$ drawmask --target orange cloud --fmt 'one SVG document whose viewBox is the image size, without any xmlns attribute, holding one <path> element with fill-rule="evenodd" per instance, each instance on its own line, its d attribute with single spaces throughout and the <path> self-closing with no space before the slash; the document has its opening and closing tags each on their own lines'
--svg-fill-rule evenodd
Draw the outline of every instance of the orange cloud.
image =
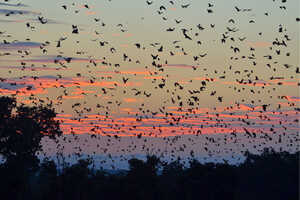
<svg viewBox="0 0 300 200">
<path fill-rule="evenodd" d="M 123 100 L 128 103 L 133 103 L 137 102 L 137 99 L 135 98 L 124 98 Z"/>
</svg>

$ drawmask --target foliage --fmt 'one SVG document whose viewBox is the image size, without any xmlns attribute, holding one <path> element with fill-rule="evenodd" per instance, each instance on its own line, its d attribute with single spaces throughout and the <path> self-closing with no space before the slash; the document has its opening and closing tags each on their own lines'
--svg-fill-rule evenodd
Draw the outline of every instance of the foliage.
<svg viewBox="0 0 300 200">
<path fill-rule="evenodd" d="M 109 174 L 101 170 L 93 170 L 89 167 L 92 161 L 88 160 L 81 160 L 77 163 L 67 167 L 60 173 L 57 172 L 57 167 L 53 161 L 46 160 L 39 165 L 38 173 L 35 175 L 31 174 L 31 181 L 18 183 L 26 187 L 16 187 L 16 185 L 7 182 L 6 177 L 17 177 L 14 170 L 6 170 L 3 164 L 0 168 L 0 174 L 2 178 L 0 182 L 1 189 L 6 189 L 1 193 L 12 199 L 17 199 L 15 194 L 22 194 L 19 199 L 47 200 L 60 199 L 90 200 L 95 199 L 175 199 L 207 199 L 211 200 L 218 199 L 229 199 L 233 200 L 246 199 L 270 199 L 274 200 L 285 199 L 298 199 L 299 195 L 299 153 L 277 152 L 266 150 L 260 155 L 255 155 L 247 152 L 247 157 L 245 162 L 238 166 L 230 165 L 226 163 L 208 163 L 204 164 L 194 160 L 191 162 L 189 167 L 184 167 L 179 160 L 168 164 L 163 164 L 162 173 L 158 171 L 159 167 L 162 162 L 155 156 L 148 156 L 146 161 L 135 159 L 129 160 L 130 169 L 124 174 Z"/>
<path fill-rule="evenodd" d="M 23 105 L 17 106 L 15 99 L 10 97 L 0 97 L 0 155 L 2 155 L 7 159 L 18 157 L 34 157 L 37 151 L 41 150 L 41 146 L 40 142 L 43 136 L 48 136 L 53 139 L 57 136 L 61 135 L 62 133 L 59 126 L 59 122 L 55 120 L 56 112 L 49 106 L 35 106 L 31 107 Z"/>
<path fill-rule="evenodd" d="M 37 157 L 36 153 L 41 150 L 41 139 L 46 136 L 48 136 L 53 139 L 62 134 L 59 126 L 59 122 L 55 120 L 56 112 L 49 106 L 35 106 L 31 107 L 23 105 L 24 104 L 18 106 L 15 98 L 7 97 L 0 97 L 0 155 L 5 158 L 5 162 L 1 167 L 1 176 L 2 182 L 0 183 L 0 187 L 3 191 L 1 196 L 5 199 L 23 199 L 23 195 L 31 198 L 30 187 L 31 180 L 34 176 L 35 172 L 39 169 L 39 160 Z"/>
</svg>

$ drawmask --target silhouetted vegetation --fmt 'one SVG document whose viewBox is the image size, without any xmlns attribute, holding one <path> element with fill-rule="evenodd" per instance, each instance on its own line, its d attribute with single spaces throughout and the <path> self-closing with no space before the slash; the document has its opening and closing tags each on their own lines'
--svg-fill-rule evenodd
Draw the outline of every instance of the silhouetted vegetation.
<svg viewBox="0 0 300 200">
<path fill-rule="evenodd" d="M 158 158 L 154 156 L 148 156 L 146 161 L 135 159 L 129 160 L 130 168 L 126 173 L 110 174 L 101 170 L 93 170 L 89 167 L 92 161 L 86 160 L 81 160 L 77 163 L 67 167 L 58 174 L 57 167 L 53 161 L 47 160 L 40 164 L 36 174 L 31 174 L 31 177 L 25 182 L 20 181 L 25 177 L 20 171 L 22 171 L 22 165 L 10 166 L 3 164 L 0 171 L 1 177 L 0 183 L 2 192 L 0 193 L 4 199 L 41 199 L 45 200 L 62 199 L 82 200 L 101 199 L 179 199 L 249 199 L 298 199 L 299 190 L 299 153 L 292 154 L 285 152 L 274 152 L 266 150 L 262 155 L 258 155 L 248 154 L 247 161 L 238 166 L 223 164 L 209 163 L 203 164 L 195 160 L 190 163 L 190 167 L 186 168 L 178 161 L 167 164 L 163 164 L 162 171 L 158 172 L 158 167 L 162 165 Z"/>
<path fill-rule="evenodd" d="M 0 101 L 0 152 L 6 161 L 0 165 L 0 185 L 1 199 L 9 199 L 52 200 L 56 199 L 61 200 L 70 199 L 74 200 L 115 199 L 147 200 L 162 199 L 183 199 L 190 200 L 199 199 L 207 200 L 222 199 L 238 200 L 269 199 L 284 199 L 295 200 L 299 198 L 299 153 L 277 152 L 267 149 L 260 155 L 256 155 L 249 152 L 245 153 L 246 158 L 245 162 L 237 166 L 226 163 L 201 163 L 196 160 L 190 161 L 189 167 L 185 167 L 179 159 L 169 164 L 162 162 L 158 157 L 149 155 L 146 160 L 133 159 L 129 160 L 129 170 L 124 173 L 108 173 L 103 170 L 96 170 L 91 167 L 93 160 L 80 160 L 75 164 L 64 167 L 60 172 L 54 161 L 45 159 L 41 164 L 36 155 L 37 151 L 41 149 L 40 142 L 42 137 L 47 135 L 54 139 L 61 134 L 58 122 L 54 121 L 55 113 L 50 107 L 35 107 L 17 106 L 14 98 L 2 97 Z"/>
<path fill-rule="evenodd" d="M 5 161 L 1 166 L 1 183 L 0 187 L 7 198 L 18 199 L 23 199 L 24 196 L 30 195 L 30 180 L 36 173 L 39 169 L 39 160 L 36 154 L 42 148 L 41 143 L 41 139 L 46 136 L 55 139 L 56 136 L 60 136 L 62 133 L 59 126 L 59 122 L 54 119 L 56 115 L 55 111 L 49 106 L 33 106 L 31 107 L 23 105 L 17 106 L 16 99 L 9 97 L 0 97 L 0 155 L 4 157 Z"/>
</svg>

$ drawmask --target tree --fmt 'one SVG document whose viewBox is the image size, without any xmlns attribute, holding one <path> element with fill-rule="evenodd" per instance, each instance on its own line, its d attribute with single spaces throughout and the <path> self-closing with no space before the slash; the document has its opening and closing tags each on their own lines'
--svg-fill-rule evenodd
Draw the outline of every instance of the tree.
<svg viewBox="0 0 300 200">
<path fill-rule="evenodd" d="M 59 122 L 55 120 L 56 114 L 54 110 L 50 105 L 44 106 L 36 106 L 30 107 L 23 104 L 17 107 L 16 99 L 9 97 L 0 97 L 0 154 L 6 158 L 7 160 L 15 158 L 36 158 L 36 152 L 42 149 L 40 142 L 44 136 L 48 136 L 53 139 L 57 136 L 60 136 L 62 133 L 59 126 Z"/>
<path fill-rule="evenodd" d="M 161 162 L 159 158 L 153 155 L 147 155 L 147 159 L 145 163 L 145 161 L 134 158 L 128 161 L 130 170 L 129 173 L 129 175 L 134 174 L 135 178 L 137 176 L 144 178 L 148 176 L 151 177 L 155 177 L 157 174 L 158 167 L 160 166 Z"/>
<path fill-rule="evenodd" d="M 131 198 L 134 199 L 142 199 L 146 200 L 151 199 L 158 199 L 158 179 L 158 168 L 160 167 L 161 163 L 160 159 L 154 155 L 147 155 L 147 160 L 145 161 L 133 158 L 128 161 L 129 165 L 129 169 L 130 169 L 127 175 L 127 186 L 128 193 L 132 195 Z"/>
<path fill-rule="evenodd" d="M 50 105 L 44 106 L 36 106 L 30 107 L 23 104 L 18 106 L 15 98 L 7 97 L 0 97 L 0 155 L 5 158 L 5 162 L 2 168 L 5 176 L 1 176 L 1 188 L 4 191 L 3 196 L 8 195 L 7 197 L 14 199 L 23 199 L 24 196 L 30 196 L 30 191 L 29 184 L 31 175 L 39 168 L 39 162 L 36 153 L 42 149 L 41 143 L 41 139 L 46 136 L 53 139 L 62 134 L 59 126 L 59 122 L 55 120 L 56 114 Z"/>
</svg>

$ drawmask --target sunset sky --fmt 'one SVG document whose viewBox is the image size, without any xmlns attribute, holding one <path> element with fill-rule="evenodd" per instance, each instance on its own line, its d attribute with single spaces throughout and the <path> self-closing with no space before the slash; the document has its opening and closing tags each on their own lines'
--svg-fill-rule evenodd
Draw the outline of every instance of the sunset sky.
<svg viewBox="0 0 300 200">
<path fill-rule="evenodd" d="M 52 104 L 58 114 L 56 119 L 61 120 L 61 127 L 65 134 L 76 133 L 82 138 L 81 146 L 86 154 L 139 155 L 147 153 L 161 153 L 163 148 L 170 157 L 193 154 L 217 158 L 220 154 L 227 157 L 245 150 L 272 146 L 291 151 L 299 148 L 298 142 L 299 122 L 299 35 L 300 25 L 299 21 L 300 3 L 294 0 L 256 0 L 200 1 L 194 0 L 154 1 L 137 0 L 123 1 L 119 0 L 61 1 L 56 0 L 48 1 L 25 0 L 21 1 L 7 1 L 1 0 L 0 5 L 0 95 L 14 95 L 20 103 L 31 105 L 35 103 Z M 165 141 L 169 140 L 181 140 L 173 146 Z M 121 151 L 131 148 L 134 143 L 138 147 L 131 151 Z M 91 133 L 103 138 L 90 137 Z M 242 137 L 237 141 L 233 142 L 233 138 Z"/>
</svg>

